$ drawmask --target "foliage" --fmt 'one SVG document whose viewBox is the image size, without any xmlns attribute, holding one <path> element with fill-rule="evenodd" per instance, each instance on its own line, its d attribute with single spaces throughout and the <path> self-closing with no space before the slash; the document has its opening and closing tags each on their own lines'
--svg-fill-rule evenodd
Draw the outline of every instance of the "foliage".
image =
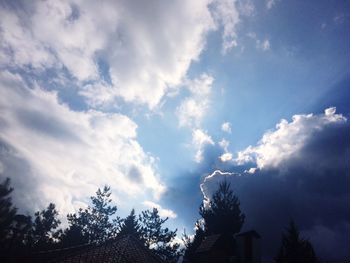
<svg viewBox="0 0 350 263">
<path fill-rule="evenodd" d="M 133 208 L 130 213 L 126 218 L 122 220 L 120 230 L 118 234 L 119 236 L 128 235 L 132 235 L 136 238 L 143 242 L 144 242 L 144 240 L 141 233 L 141 227 L 138 222 L 137 218 L 135 214 L 135 210 Z"/>
<path fill-rule="evenodd" d="M 105 186 L 101 191 L 100 187 L 96 192 L 96 196 L 92 196 L 91 199 L 92 205 L 90 205 L 85 209 L 80 208 L 78 212 L 74 214 L 68 214 L 67 217 L 69 224 L 69 228 L 64 233 L 62 240 L 63 245 L 76 245 L 84 243 L 92 243 L 90 242 L 101 243 L 116 235 L 117 227 L 119 223 L 119 218 L 112 219 L 111 217 L 116 213 L 118 207 L 111 205 L 112 199 L 110 198 L 111 194 L 110 187 Z"/>
<path fill-rule="evenodd" d="M 117 207 L 112 202 L 110 188 L 106 186 L 102 189 L 98 189 L 95 196 L 91 196 L 91 204 L 85 209 L 81 208 L 75 213 L 67 215 L 69 227 L 63 231 L 59 227 L 61 222 L 58 218 L 58 212 L 54 204 L 50 203 L 46 209 L 35 213 L 33 223 L 30 216 L 17 215 L 9 196 L 12 190 L 9 186 L 9 178 L 0 185 L 0 232 L 2 239 L 10 240 L 12 248 L 7 251 L 28 251 L 28 249 L 43 250 L 54 248 L 58 240 L 62 241 L 60 247 L 68 247 L 85 243 L 101 243 L 116 236 L 131 235 L 137 238 L 145 245 L 167 262 L 176 262 L 180 255 L 179 245 L 175 241 L 177 230 L 172 231 L 164 225 L 169 218 L 161 218 L 157 209 L 147 210 L 136 216 L 134 208 L 126 218 L 122 220 L 116 216 Z M 201 220 L 197 221 L 195 234 L 193 238 L 184 234 L 183 238 L 186 249 L 185 257 L 196 263 L 195 252 L 205 236 L 218 233 L 237 233 L 243 224 L 244 216 L 240 211 L 238 198 L 233 193 L 229 185 L 225 182 L 220 185 L 207 206 L 201 205 L 200 210 Z"/>
<path fill-rule="evenodd" d="M 232 236 L 240 231 L 244 222 L 245 216 L 240 209 L 240 203 L 238 199 L 234 194 L 228 182 L 226 181 L 220 183 L 218 188 L 210 199 L 207 204 L 202 204 L 199 209 L 199 213 L 203 219 L 197 221 L 195 229 L 196 229 L 194 237 L 190 239 L 185 233 L 183 237 L 186 249 L 184 256 L 189 261 L 196 262 L 196 257 L 195 252 L 206 236 L 217 234 L 230 235 Z"/>
<path fill-rule="evenodd" d="M 139 217 L 139 221 L 141 222 L 140 233 L 141 231 L 142 240 L 144 240 L 146 246 L 152 249 L 155 253 L 168 262 L 177 262 L 179 255 L 179 244 L 175 243 L 174 240 L 175 239 L 177 230 L 171 232 L 166 226 L 164 229 L 163 225 L 169 218 L 161 218 L 157 209 L 154 207 L 152 211 L 148 210 L 142 212 L 142 213 Z"/>
<path fill-rule="evenodd" d="M 70 226 L 66 229 L 64 230 L 62 235 L 61 238 L 61 246 L 64 247 L 70 247 L 79 245 L 84 244 L 89 242 L 88 236 L 84 234 L 84 229 L 82 221 L 82 217 L 78 217 L 74 214 L 75 215 L 69 215 L 67 216 Z"/>
<path fill-rule="evenodd" d="M 205 237 L 204 224 L 203 220 L 198 220 L 195 225 L 195 233 L 193 237 L 187 235 L 185 231 L 182 238 L 185 246 L 184 258 L 190 262 L 197 262 L 197 259 L 195 253 L 196 249 L 198 248 Z"/>
<path fill-rule="evenodd" d="M 220 183 L 219 187 L 210 200 L 208 205 L 206 207 L 203 203 L 200 207 L 200 214 L 204 220 L 205 233 L 206 235 L 219 234 L 230 234 L 232 235 L 237 233 L 241 230 L 245 217 L 245 215 L 241 212 L 240 207 L 240 203 L 238 199 L 234 194 L 230 187 L 230 185 L 227 181 L 223 181 L 225 182 Z"/>
<path fill-rule="evenodd" d="M 12 235 L 11 236 L 11 241 L 12 245 L 18 249 L 19 248 L 25 248 L 31 246 L 33 242 L 32 230 L 33 226 L 32 220 L 30 216 L 23 215 L 21 214 L 17 214 L 14 218 L 11 228 Z"/>
<path fill-rule="evenodd" d="M 287 233 L 282 235 L 282 243 L 278 254 L 274 260 L 278 263 L 290 263 L 294 262 L 305 263 L 318 263 L 319 261 L 310 242 L 300 237 L 299 231 L 293 221 L 291 221 L 289 226 L 287 229 Z"/>
<path fill-rule="evenodd" d="M 58 212 L 56 209 L 55 204 L 50 203 L 48 207 L 41 211 L 36 212 L 33 224 L 32 236 L 33 240 L 33 244 L 36 249 L 46 249 L 52 246 L 59 238 L 62 233 L 62 231 L 58 228 L 61 222 L 58 218 Z"/>
<path fill-rule="evenodd" d="M 11 179 L 7 178 L 0 185 L 0 244 L 4 242 L 7 239 L 11 233 L 11 226 L 14 220 L 17 210 L 14 206 L 13 208 L 11 197 L 9 196 L 13 190 L 14 189 L 10 187 L 10 180 Z"/>
</svg>

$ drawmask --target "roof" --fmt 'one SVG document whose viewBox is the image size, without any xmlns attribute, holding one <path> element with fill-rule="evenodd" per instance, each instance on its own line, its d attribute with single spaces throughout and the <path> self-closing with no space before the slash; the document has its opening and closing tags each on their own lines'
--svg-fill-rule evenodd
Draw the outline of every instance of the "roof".
<svg viewBox="0 0 350 263">
<path fill-rule="evenodd" d="M 205 237 L 205 238 L 201 243 L 199 247 L 197 248 L 196 253 L 206 252 L 207 251 L 211 250 L 219 239 L 220 239 L 221 235 L 219 234 L 214 234 L 216 235 L 212 235 Z"/>
<path fill-rule="evenodd" d="M 164 261 L 154 254 L 138 240 L 134 237 L 130 235 L 126 235 L 113 240 L 111 240 L 99 245 L 87 245 L 78 247 L 71 249 L 64 249 L 53 251 L 42 253 L 44 258 L 48 258 L 48 253 L 52 253 L 53 257 L 45 262 L 52 262 L 50 263 L 65 262 L 69 263 L 82 262 L 96 262 L 131 263 L 164 263 Z"/>
<path fill-rule="evenodd" d="M 233 235 L 225 234 L 215 234 L 205 237 L 204 239 L 201 243 L 199 247 L 197 248 L 196 253 L 201 253 L 209 251 L 215 247 L 218 246 L 222 246 L 223 243 L 229 246 L 232 244 L 234 238 Z M 249 236 L 253 237 L 258 238 L 260 239 L 261 237 L 255 230 L 251 230 L 249 231 L 243 232 L 236 235 L 236 237 L 244 237 Z"/>
<path fill-rule="evenodd" d="M 256 237 L 254 238 L 259 238 L 260 240 L 261 236 L 254 230 L 250 230 L 250 231 L 243 232 L 236 235 L 236 237 L 251 236 Z"/>
</svg>

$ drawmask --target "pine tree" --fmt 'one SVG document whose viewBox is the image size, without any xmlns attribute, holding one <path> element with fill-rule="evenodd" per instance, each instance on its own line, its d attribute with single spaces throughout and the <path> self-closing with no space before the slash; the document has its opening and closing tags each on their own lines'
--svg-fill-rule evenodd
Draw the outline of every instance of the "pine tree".
<svg viewBox="0 0 350 263">
<path fill-rule="evenodd" d="M 12 246 L 25 248 L 26 247 L 30 246 L 32 243 L 32 229 L 33 225 L 32 220 L 30 216 L 23 215 L 21 214 L 17 214 L 14 219 L 12 226 L 11 225 L 12 235 L 11 239 Z"/>
<path fill-rule="evenodd" d="M 14 220 L 17 210 L 14 206 L 13 208 L 12 201 L 10 195 L 13 190 L 14 189 L 10 187 L 10 180 L 11 179 L 7 178 L 0 185 L 0 245 L 8 239 L 11 231 L 11 226 Z"/>
<path fill-rule="evenodd" d="M 319 261 L 310 242 L 300 237 L 299 231 L 293 221 L 291 221 L 289 226 L 287 229 L 287 233 L 282 235 L 282 243 L 277 256 L 276 255 L 275 261 L 278 263 L 292 263 L 296 262 L 301 263 L 318 263 Z"/>
<path fill-rule="evenodd" d="M 61 237 L 61 246 L 64 247 L 68 247 L 75 246 L 88 243 L 89 242 L 89 238 L 87 234 L 85 234 L 84 225 L 83 221 L 81 216 L 77 218 L 76 214 L 72 214 L 74 215 L 68 215 L 67 218 L 69 223 L 69 227 L 65 229 Z"/>
<path fill-rule="evenodd" d="M 196 250 L 204 239 L 205 238 L 204 223 L 202 220 L 198 220 L 195 225 L 195 233 L 193 237 L 192 237 L 188 235 L 184 232 L 182 240 L 183 240 L 185 247 L 184 257 L 187 261 L 195 263 L 199 261 L 197 260 L 195 252 Z"/>
<path fill-rule="evenodd" d="M 129 215 L 124 219 L 122 221 L 119 233 L 118 234 L 119 236 L 130 235 L 131 235 L 143 242 L 145 242 L 145 241 L 142 236 L 141 232 L 141 228 L 135 214 L 135 210 L 133 209 L 132 209 Z"/>
<path fill-rule="evenodd" d="M 110 187 L 106 186 L 102 189 L 98 189 L 95 196 L 90 197 L 92 204 L 85 209 L 80 208 L 78 212 L 74 214 L 68 214 L 67 217 L 70 226 L 65 231 L 62 237 L 62 244 L 65 246 L 69 246 L 87 243 L 101 243 L 116 235 L 119 218 L 117 217 L 113 219 L 112 218 L 115 214 L 118 208 L 110 203 L 112 203 Z"/>
<path fill-rule="evenodd" d="M 48 207 L 41 211 L 36 212 L 34 220 L 32 234 L 33 244 L 35 249 L 42 250 L 50 248 L 58 241 L 62 232 L 58 228 L 61 222 L 58 218 L 58 212 L 56 209 L 55 204 L 50 203 Z"/>
<path fill-rule="evenodd" d="M 142 212 L 142 213 L 139 217 L 139 221 L 141 222 L 141 226 L 140 230 L 141 234 L 146 246 L 153 250 L 155 253 L 168 262 L 177 262 L 179 255 L 179 244 L 173 242 L 176 236 L 177 230 L 171 231 L 167 228 L 162 226 L 169 218 L 161 218 L 157 209 L 154 207 L 152 211 L 148 210 Z"/>
<path fill-rule="evenodd" d="M 186 249 L 184 257 L 192 262 L 197 262 L 195 252 L 206 236 L 217 234 L 221 234 L 233 239 L 234 234 L 239 232 L 244 222 L 245 216 L 240 209 L 240 203 L 238 199 L 234 194 L 230 187 L 230 185 L 227 181 L 220 183 L 218 188 L 210 199 L 208 203 L 200 205 L 199 213 L 202 217 L 202 219 L 197 221 L 196 226 L 196 231 L 193 239 L 190 239 L 184 235 Z M 232 251 L 228 252 L 232 254 Z"/>
<path fill-rule="evenodd" d="M 31 247 L 32 241 L 32 224 L 31 217 L 19 214 L 16 214 L 17 210 L 12 204 L 11 198 L 9 196 L 13 190 L 10 186 L 10 179 L 6 178 L 0 185 L 0 250 L 1 260 L 4 262 L 23 262 L 26 260 Z"/>
<path fill-rule="evenodd" d="M 220 183 L 218 190 L 214 193 L 207 206 L 202 204 L 200 208 L 200 214 L 204 220 L 205 233 L 206 235 L 219 234 L 228 234 L 233 235 L 239 232 L 244 222 L 245 216 L 240 209 L 240 203 L 238 199 L 234 194 L 230 187 L 230 184 L 226 181 Z"/>
</svg>

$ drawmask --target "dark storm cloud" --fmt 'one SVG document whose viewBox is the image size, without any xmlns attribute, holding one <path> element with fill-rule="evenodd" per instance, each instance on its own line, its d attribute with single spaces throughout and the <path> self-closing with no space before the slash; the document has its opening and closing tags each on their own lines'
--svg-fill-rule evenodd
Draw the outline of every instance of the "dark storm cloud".
<svg viewBox="0 0 350 263">
<path fill-rule="evenodd" d="M 350 125 L 347 121 L 328 124 L 314 132 L 295 153 L 284 159 L 275 166 L 265 166 L 251 174 L 246 172 L 238 176 L 233 174 L 224 176 L 218 172 L 206 178 L 204 184 L 206 194 L 212 193 L 221 179 L 227 178 L 241 202 L 241 207 L 246 215 L 245 229 L 255 228 L 263 237 L 263 250 L 265 255 L 271 258 L 276 255 L 280 242 L 281 234 L 292 217 L 296 221 L 302 233 L 312 241 L 319 256 L 332 262 L 339 262 L 350 261 L 350 256 L 345 248 L 350 238 L 350 211 L 349 207 L 350 201 Z M 233 171 L 238 169 L 235 166 L 225 170 Z M 330 247 L 335 248 L 331 252 Z"/>
</svg>

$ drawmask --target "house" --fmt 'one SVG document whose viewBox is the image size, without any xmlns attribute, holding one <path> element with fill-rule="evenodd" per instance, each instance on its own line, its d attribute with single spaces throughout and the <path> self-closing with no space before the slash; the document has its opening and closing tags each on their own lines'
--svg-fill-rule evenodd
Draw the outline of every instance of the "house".
<svg viewBox="0 0 350 263">
<path fill-rule="evenodd" d="M 146 247 L 136 238 L 130 235 L 125 235 L 112 240 L 110 240 L 102 244 L 89 244 L 70 248 L 48 251 L 39 253 L 34 256 L 34 262 L 63 263 L 78 263 L 87 262 L 91 263 L 98 262 L 125 263 L 166 263 Z"/>
<path fill-rule="evenodd" d="M 205 237 L 205 238 L 197 249 L 196 251 L 197 257 L 200 263 L 209 263 L 213 262 L 222 263 L 231 262 L 231 261 L 235 254 L 235 241 L 232 235 L 225 235 L 215 234 L 217 235 L 212 235 Z"/>
<path fill-rule="evenodd" d="M 261 237 L 256 231 L 252 230 L 250 231 L 244 232 L 237 235 L 236 236 L 237 246 L 238 258 L 240 259 L 239 263 L 260 263 L 261 261 Z"/>
<path fill-rule="evenodd" d="M 202 242 L 196 251 L 196 257 L 200 263 L 209 263 L 213 262 L 218 263 L 261 263 L 261 258 L 260 235 L 256 231 L 253 230 L 241 233 L 240 233 L 235 236 L 231 235 L 218 234 L 214 235 L 207 236 Z"/>
</svg>

